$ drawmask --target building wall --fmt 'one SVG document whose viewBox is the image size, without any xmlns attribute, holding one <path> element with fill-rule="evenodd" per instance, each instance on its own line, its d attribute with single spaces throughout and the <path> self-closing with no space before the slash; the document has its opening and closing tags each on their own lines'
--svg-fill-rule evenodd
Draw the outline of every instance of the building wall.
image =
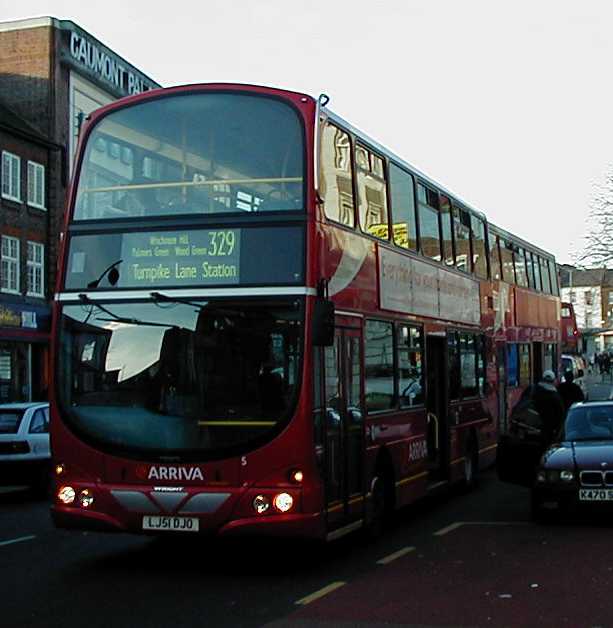
<svg viewBox="0 0 613 628">
<path fill-rule="evenodd" d="M 0 93 L 4 102 L 15 112 L 46 136 L 51 137 L 52 127 L 51 123 L 52 105 L 52 52 L 54 48 L 54 37 L 51 25 L 21 30 L 0 31 L 0 77 Z"/>
<path fill-rule="evenodd" d="M 93 109 L 125 95 L 159 86 L 73 22 L 44 17 L 12 22 L 0 22 L 0 100 L 52 144 L 58 145 L 56 149 L 19 139 L 19 135 L 0 131 L 0 150 L 5 149 L 21 158 L 21 203 L 0 198 L 0 234 L 20 238 L 20 295 L 0 293 L 0 401 L 45 398 L 44 380 L 47 376 L 48 317 L 50 301 L 55 290 L 56 270 L 61 232 L 64 224 L 65 205 L 73 153 L 75 149 L 75 126 L 79 112 L 87 114 Z M 46 300 L 27 297 L 27 240 L 45 243 L 45 282 Z M 27 159 L 45 165 L 45 211 L 27 206 Z M 121 66 L 123 82 L 118 84 L 99 70 L 105 64 L 91 63 L 93 57 Z"/>
</svg>

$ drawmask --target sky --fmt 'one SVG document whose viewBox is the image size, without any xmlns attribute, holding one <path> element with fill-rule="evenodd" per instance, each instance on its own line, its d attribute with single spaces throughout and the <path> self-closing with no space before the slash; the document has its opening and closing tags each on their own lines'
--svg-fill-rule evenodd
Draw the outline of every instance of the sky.
<svg viewBox="0 0 613 628">
<path fill-rule="evenodd" d="M 163 86 L 202 82 L 235 82 L 267 85 L 330 97 L 329 108 L 485 214 L 495 224 L 552 253 L 560 263 L 573 262 L 573 254 L 582 250 L 593 186 L 602 180 L 613 162 L 613 88 L 610 71 L 613 54 L 613 3 L 609 0 L 357 0 L 223 0 L 179 1 L 107 0 L 103 3 L 56 0 L 21 0 L 15 3 L 1 0 L 0 21 L 49 15 L 61 19 L 70 19 Z"/>
</svg>

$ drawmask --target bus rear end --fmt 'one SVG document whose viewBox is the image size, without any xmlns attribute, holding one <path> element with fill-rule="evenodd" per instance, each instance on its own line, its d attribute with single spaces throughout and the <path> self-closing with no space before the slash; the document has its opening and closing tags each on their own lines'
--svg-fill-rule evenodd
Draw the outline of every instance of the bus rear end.
<svg viewBox="0 0 613 628">
<path fill-rule="evenodd" d="M 311 140 L 315 102 L 299 94 L 239 86 L 193 86 L 163 90 L 127 99 L 96 112 L 83 131 L 69 204 L 54 315 L 53 373 L 51 436 L 56 478 L 53 518 L 58 527 L 153 534 L 161 532 L 227 534 L 250 533 L 318 537 L 324 533 L 320 516 L 322 496 L 316 468 L 308 380 L 311 334 L 308 323 L 316 295 L 306 262 Z"/>
</svg>

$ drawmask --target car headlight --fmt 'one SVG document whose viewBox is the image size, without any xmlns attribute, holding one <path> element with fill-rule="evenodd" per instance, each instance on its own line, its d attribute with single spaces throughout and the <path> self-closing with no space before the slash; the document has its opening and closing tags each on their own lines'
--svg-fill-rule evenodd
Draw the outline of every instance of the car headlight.
<svg viewBox="0 0 613 628">
<path fill-rule="evenodd" d="M 560 477 L 560 473 L 558 470 L 544 469 L 540 469 L 537 473 L 536 479 L 538 483 L 554 483 L 559 481 Z"/>
<path fill-rule="evenodd" d="M 574 475 L 572 471 L 566 470 L 564 470 L 560 472 L 560 479 L 567 482 L 571 481 L 574 479 Z"/>
</svg>

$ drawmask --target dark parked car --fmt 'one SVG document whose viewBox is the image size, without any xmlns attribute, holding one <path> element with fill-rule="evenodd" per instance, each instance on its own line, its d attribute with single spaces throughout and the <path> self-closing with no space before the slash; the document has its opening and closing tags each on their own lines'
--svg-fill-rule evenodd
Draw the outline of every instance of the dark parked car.
<svg viewBox="0 0 613 628">
<path fill-rule="evenodd" d="M 30 402 L 24 403 L 0 404 L 0 485 L 27 485 L 33 487 L 38 493 L 44 493 L 48 488 L 51 463 L 49 440 L 49 402 Z"/>
<path fill-rule="evenodd" d="M 500 479 L 532 487 L 532 514 L 537 519 L 557 511 L 570 511 L 608 508 L 613 514 L 613 400 L 576 403 L 569 410 L 563 427 L 555 442 L 546 448 L 539 459 L 534 454 L 537 449 L 537 439 L 526 434 L 504 440 L 501 459 L 498 464 Z M 535 458 L 539 462 L 534 465 Z"/>
</svg>

